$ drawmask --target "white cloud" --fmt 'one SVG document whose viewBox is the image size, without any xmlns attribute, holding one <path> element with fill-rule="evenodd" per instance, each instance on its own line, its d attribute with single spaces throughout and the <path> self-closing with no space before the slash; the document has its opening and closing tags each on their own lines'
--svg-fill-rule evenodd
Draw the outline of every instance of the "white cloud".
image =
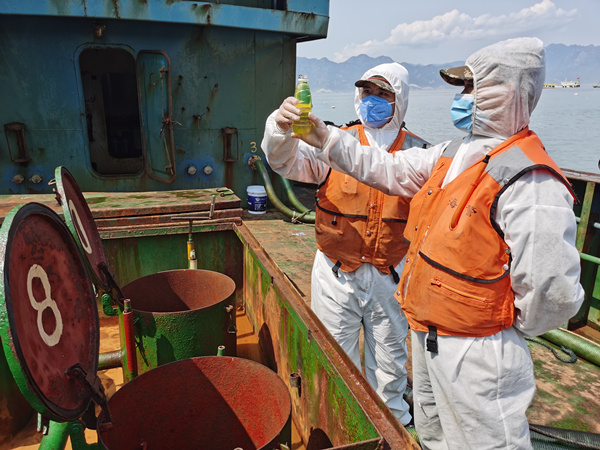
<svg viewBox="0 0 600 450">
<path fill-rule="evenodd" d="M 391 30 L 390 35 L 382 41 L 370 40 L 360 44 L 354 44 L 345 46 L 342 51 L 334 55 L 334 61 L 341 62 L 352 56 L 363 54 L 378 56 L 391 53 L 401 47 L 422 48 L 432 48 L 449 41 L 457 45 L 467 41 L 487 40 L 491 38 L 498 40 L 516 36 L 526 36 L 538 31 L 560 27 L 574 19 L 577 13 L 577 9 L 566 11 L 556 6 L 552 0 L 543 0 L 532 6 L 510 14 L 495 16 L 488 14 L 473 17 L 456 9 L 429 19 L 400 24 Z"/>
</svg>

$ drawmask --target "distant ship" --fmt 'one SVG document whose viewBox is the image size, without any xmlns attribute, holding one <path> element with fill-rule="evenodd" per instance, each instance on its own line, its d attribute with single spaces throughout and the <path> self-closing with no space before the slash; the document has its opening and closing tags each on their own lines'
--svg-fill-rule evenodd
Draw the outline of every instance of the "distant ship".
<svg viewBox="0 0 600 450">
<path fill-rule="evenodd" d="M 545 89 L 556 88 L 557 86 L 558 85 L 554 84 L 545 83 L 544 85 L 543 83 L 543 88 Z"/>
<path fill-rule="evenodd" d="M 560 83 L 563 88 L 579 88 L 580 86 L 580 82 L 578 77 L 577 80 L 578 81 L 569 81 L 566 80 Z"/>
<path fill-rule="evenodd" d="M 594 83 L 593 88 L 600 88 L 600 82 L 599 82 L 595 84 Z"/>
</svg>

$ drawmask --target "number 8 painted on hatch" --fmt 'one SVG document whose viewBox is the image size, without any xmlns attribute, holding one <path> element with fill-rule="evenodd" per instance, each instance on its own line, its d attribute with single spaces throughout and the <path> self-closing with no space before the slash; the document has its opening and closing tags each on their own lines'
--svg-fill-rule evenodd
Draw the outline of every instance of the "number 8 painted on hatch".
<svg viewBox="0 0 600 450">
<path fill-rule="evenodd" d="M 34 264 L 29 270 L 27 280 L 27 290 L 31 306 L 38 312 L 37 319 L 38 330 L 43 341 L 50 347 L 55 346 L 60 340 L 63 330 L 63 324 L 61 315 L 56 303 L 51 297 L 51 286 L 46 272 L 41 266 Z M 49 336 L 43 328 L 42 317 L 42 313 L 46 308 L 50 308 L 55 316 L 56 324 L 54 332 Z M 33 279 L 39 278 L 44 289 L 45 299 L 39 303 L 33 294 Z"/>
</svg>

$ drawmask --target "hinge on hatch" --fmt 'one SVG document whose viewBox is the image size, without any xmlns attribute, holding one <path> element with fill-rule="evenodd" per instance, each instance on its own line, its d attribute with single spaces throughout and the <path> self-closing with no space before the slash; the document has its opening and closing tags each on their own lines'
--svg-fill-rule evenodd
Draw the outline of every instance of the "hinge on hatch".
<svg viewBox="0 0 600 450">
<path fill-rule="evenodd" d="M 100 379 L 95 372 L 86 372 L 81 364 L 77 363 L 66 370 L 66 376 L 78 380 L 83 384 L 84 388 L 90 395 L 95 404 L 100 406 L 104 415 L 104 420 L 100 425 L 101 429 L 98 431 L 107 431 L 113 428 L 113 424 L 109 409 L 107 400 L 102 383 Z"/>
</svg>

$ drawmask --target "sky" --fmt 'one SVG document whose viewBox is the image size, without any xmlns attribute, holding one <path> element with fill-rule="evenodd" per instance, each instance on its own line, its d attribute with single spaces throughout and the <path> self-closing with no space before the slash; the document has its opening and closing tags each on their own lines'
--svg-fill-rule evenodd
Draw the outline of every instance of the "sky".
<svg viewBox="0 0 600 450">
<path fill-rule="evenodd" d="M 581 45 L 600 45 L 600 0 L 454 0 L 418 0 L 414 1 L 398 0 L 330 0 L 328 38 L 297 44 L 297 56 L 309 58 L 326 58 L 335 62 L 343 62 L 353 56 L 364 54 L 372 57 L 387 56 L 398 62 L 417 64 L 442 64 L 446 62 L 463 61 L 472 53 L 481 48 L 502 40 L 517 37 L 534 36 L 540 38 L 546 46 L 550 44 Z"/>
</svg>

